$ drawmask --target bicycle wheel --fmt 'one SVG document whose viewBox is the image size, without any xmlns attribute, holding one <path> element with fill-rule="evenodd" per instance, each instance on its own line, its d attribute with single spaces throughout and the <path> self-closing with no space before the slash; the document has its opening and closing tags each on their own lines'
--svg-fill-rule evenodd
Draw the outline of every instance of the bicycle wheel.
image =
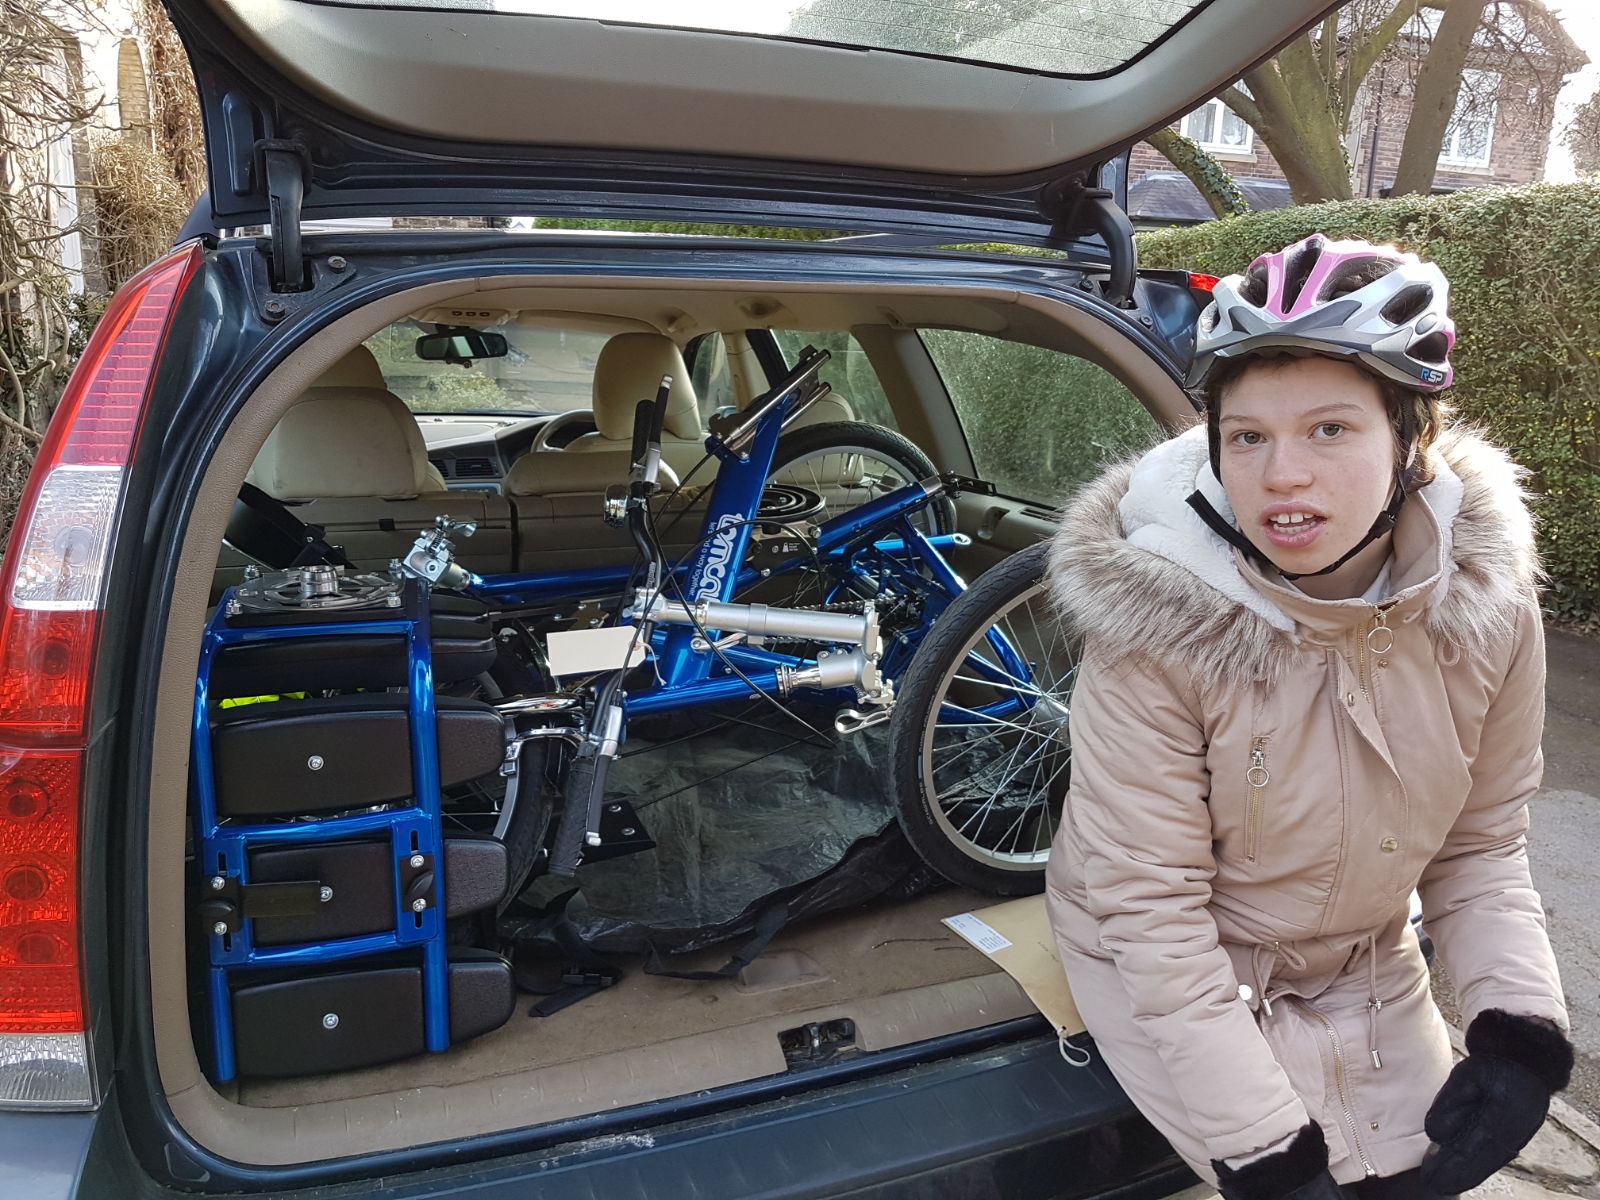
<svg viewBox="0 0 1600 1200">
<path fill-rule="evenodd" d="M 551 762 L 551 742 L 538 740 L 523 744 L 515 788 L 509 787 L 507 777 L 496 774 L 450 790 L 443 796 L 442 815 L 446 829 L 496 836 L 506 847 L 509 886 L 498 907 L 502 911 L 530 881 L 539 862 L 553 811 L 547 772 Z M 502 649 L 493 667 L 462 689 L 463 694 L 491 703 L 508 696 L 541 690 L 537 673 Z"/>
<path fill-rule="evenodd" d="M 768 481 L 795 485 L 819 493 L 826 506 L 819 523 L 894 490 L 937 474 L 937 469 L 922 450 L 901 435 L 883 427 L 860 422 L 841 421 L 802 426 L 780 437 Z M 940 496 L 911 517 L 914 526 L 926 535 L 950 533 L 955 530 L 955 513 L 950 501 Z"/>
<path fill-rule="evenodd" d="M 1046 608 L 1043 575 L 1047 547 L 1042 543 L 1014 555 L 987 571 L 939 617 L 902 679 L 890 732 L 891 784 L 904 834 L 929 865 L 956 884 L 1000 895 L 1030 894 L 1043 889 L 1044 870 L 1069 780 L 1068 708 L 1080 650 Z"/>
</svg>

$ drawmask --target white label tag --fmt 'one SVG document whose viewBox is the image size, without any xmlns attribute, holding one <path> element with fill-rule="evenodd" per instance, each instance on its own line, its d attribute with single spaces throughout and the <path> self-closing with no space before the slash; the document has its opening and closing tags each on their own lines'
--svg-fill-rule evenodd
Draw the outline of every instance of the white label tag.
<svg viewBox="0 0 1600 1200">
<path fill-rule="evenodd" d="M 965 913 L 943 919 L 942 922 L 983 952 L 990 955 L 1010 947 L 1013 943 L 988 925 L 970 913 Z"/>
<path fill-rule="evenodd" d="M 547 637 L 547 651 L 552 675 L 559 676 L 594 673 L 631 667 L 643 661 L 646 647 L 637 627 L 630 625 L 552 632 Z"/>
</svg>

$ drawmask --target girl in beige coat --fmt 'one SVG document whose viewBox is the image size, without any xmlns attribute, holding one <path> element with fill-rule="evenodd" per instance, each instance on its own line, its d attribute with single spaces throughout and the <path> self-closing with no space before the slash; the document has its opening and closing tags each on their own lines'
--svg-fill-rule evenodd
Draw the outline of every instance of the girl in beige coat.
<svg viewBox="0 0 1600 1200">
<path fill-rule="evenodd" d="M 1389 248 L 1312 237 L 1219 283 L 1199 329 L 1196 366 L 1208 399 L 1207 423 L 1108 473 L 1070 505 L 1051 552 L 1052 597 L 1086 640 L 1071 713 L 1072 783 L 1047 873 L 1049 910 L 1078 1005 L 1100 1051 L 1133 1100 L 1195 1169 L 1235 1200 L 1450 1196 L 1474 1186 L 1512 1159 L 1537 1129 L 1573 1063 L 1560 982 L 1525 855 L 1526 803 L 1540 782 L 1544 663 L 1532 529 L 1515 469 L 1504 454 L 1467 431 L 1439 429 L 1437 392 L 1450 383 L 1447 284 L 1437 268 Z M 1414 889 L 1466 1020 L 1468 1056 L 1456 1067 L 1407 910 Z"/>
</svg>

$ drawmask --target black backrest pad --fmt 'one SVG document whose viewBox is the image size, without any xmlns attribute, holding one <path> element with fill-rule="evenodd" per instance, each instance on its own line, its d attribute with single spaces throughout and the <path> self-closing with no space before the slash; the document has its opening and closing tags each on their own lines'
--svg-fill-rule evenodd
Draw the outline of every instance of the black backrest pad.
<svg viewBox="0 0 1600 1200">
<path fill-rule="evenodd" d="M 347 809 L 404 800 L 412 797 L 411 762 L 406 695 L 379 693 L 301 700 L 283 700 L 222 710 L 213 724 L 217 810 L 224 817 L 292 815 Z M 441 786 L 452 786 L 497 771 L 504 750 L 501 719 L 491 706 L 474 700 L 438 696 L 436 701 Z"/>
</svg>

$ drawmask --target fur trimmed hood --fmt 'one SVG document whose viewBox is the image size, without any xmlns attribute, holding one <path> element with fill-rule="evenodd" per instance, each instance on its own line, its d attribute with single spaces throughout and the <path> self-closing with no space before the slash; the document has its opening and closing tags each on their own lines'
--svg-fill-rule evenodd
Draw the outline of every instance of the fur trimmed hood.
<svg viewBox="0 0 1600 1200">
<path fill-rule="evenodd" d="M 1053 604 L 1061 618 L 1095 643 L 1096 652 L 1108 660 L 1182 665 L 1203 685 L 1236 686 L 1279 677 L 1300 644 L 1304 629 L 1245 574 L 1245 558 L 1205 525 L 1184 501 L 1198 487 L 1226 519 L 1233 516 L 1209 463 L 1204 428 L 1197 427 L 1107 471 L 1069 501 L 1051 545 L 1047 575 Z M 1411 498 L 1401 514 L 1402 529 L 1423 520 L 1435 528 L 1437 568 L 1421 580 L 1402 580 L 1401 598 L 1425 606 L 1426 626 L 1436 639 L 1461 651 L 1511 637 L 1521 611 L 1536 603 L 1540 569 L 1521 470 L 1504 452 L 1468 429 L 1445 430 L 1431 449 L 1436 478 Z M 1358 601 L 1318 602 L 1333 616 L 1350 609 L 1352 621 L 1369 610 Z"/>
</svg>

